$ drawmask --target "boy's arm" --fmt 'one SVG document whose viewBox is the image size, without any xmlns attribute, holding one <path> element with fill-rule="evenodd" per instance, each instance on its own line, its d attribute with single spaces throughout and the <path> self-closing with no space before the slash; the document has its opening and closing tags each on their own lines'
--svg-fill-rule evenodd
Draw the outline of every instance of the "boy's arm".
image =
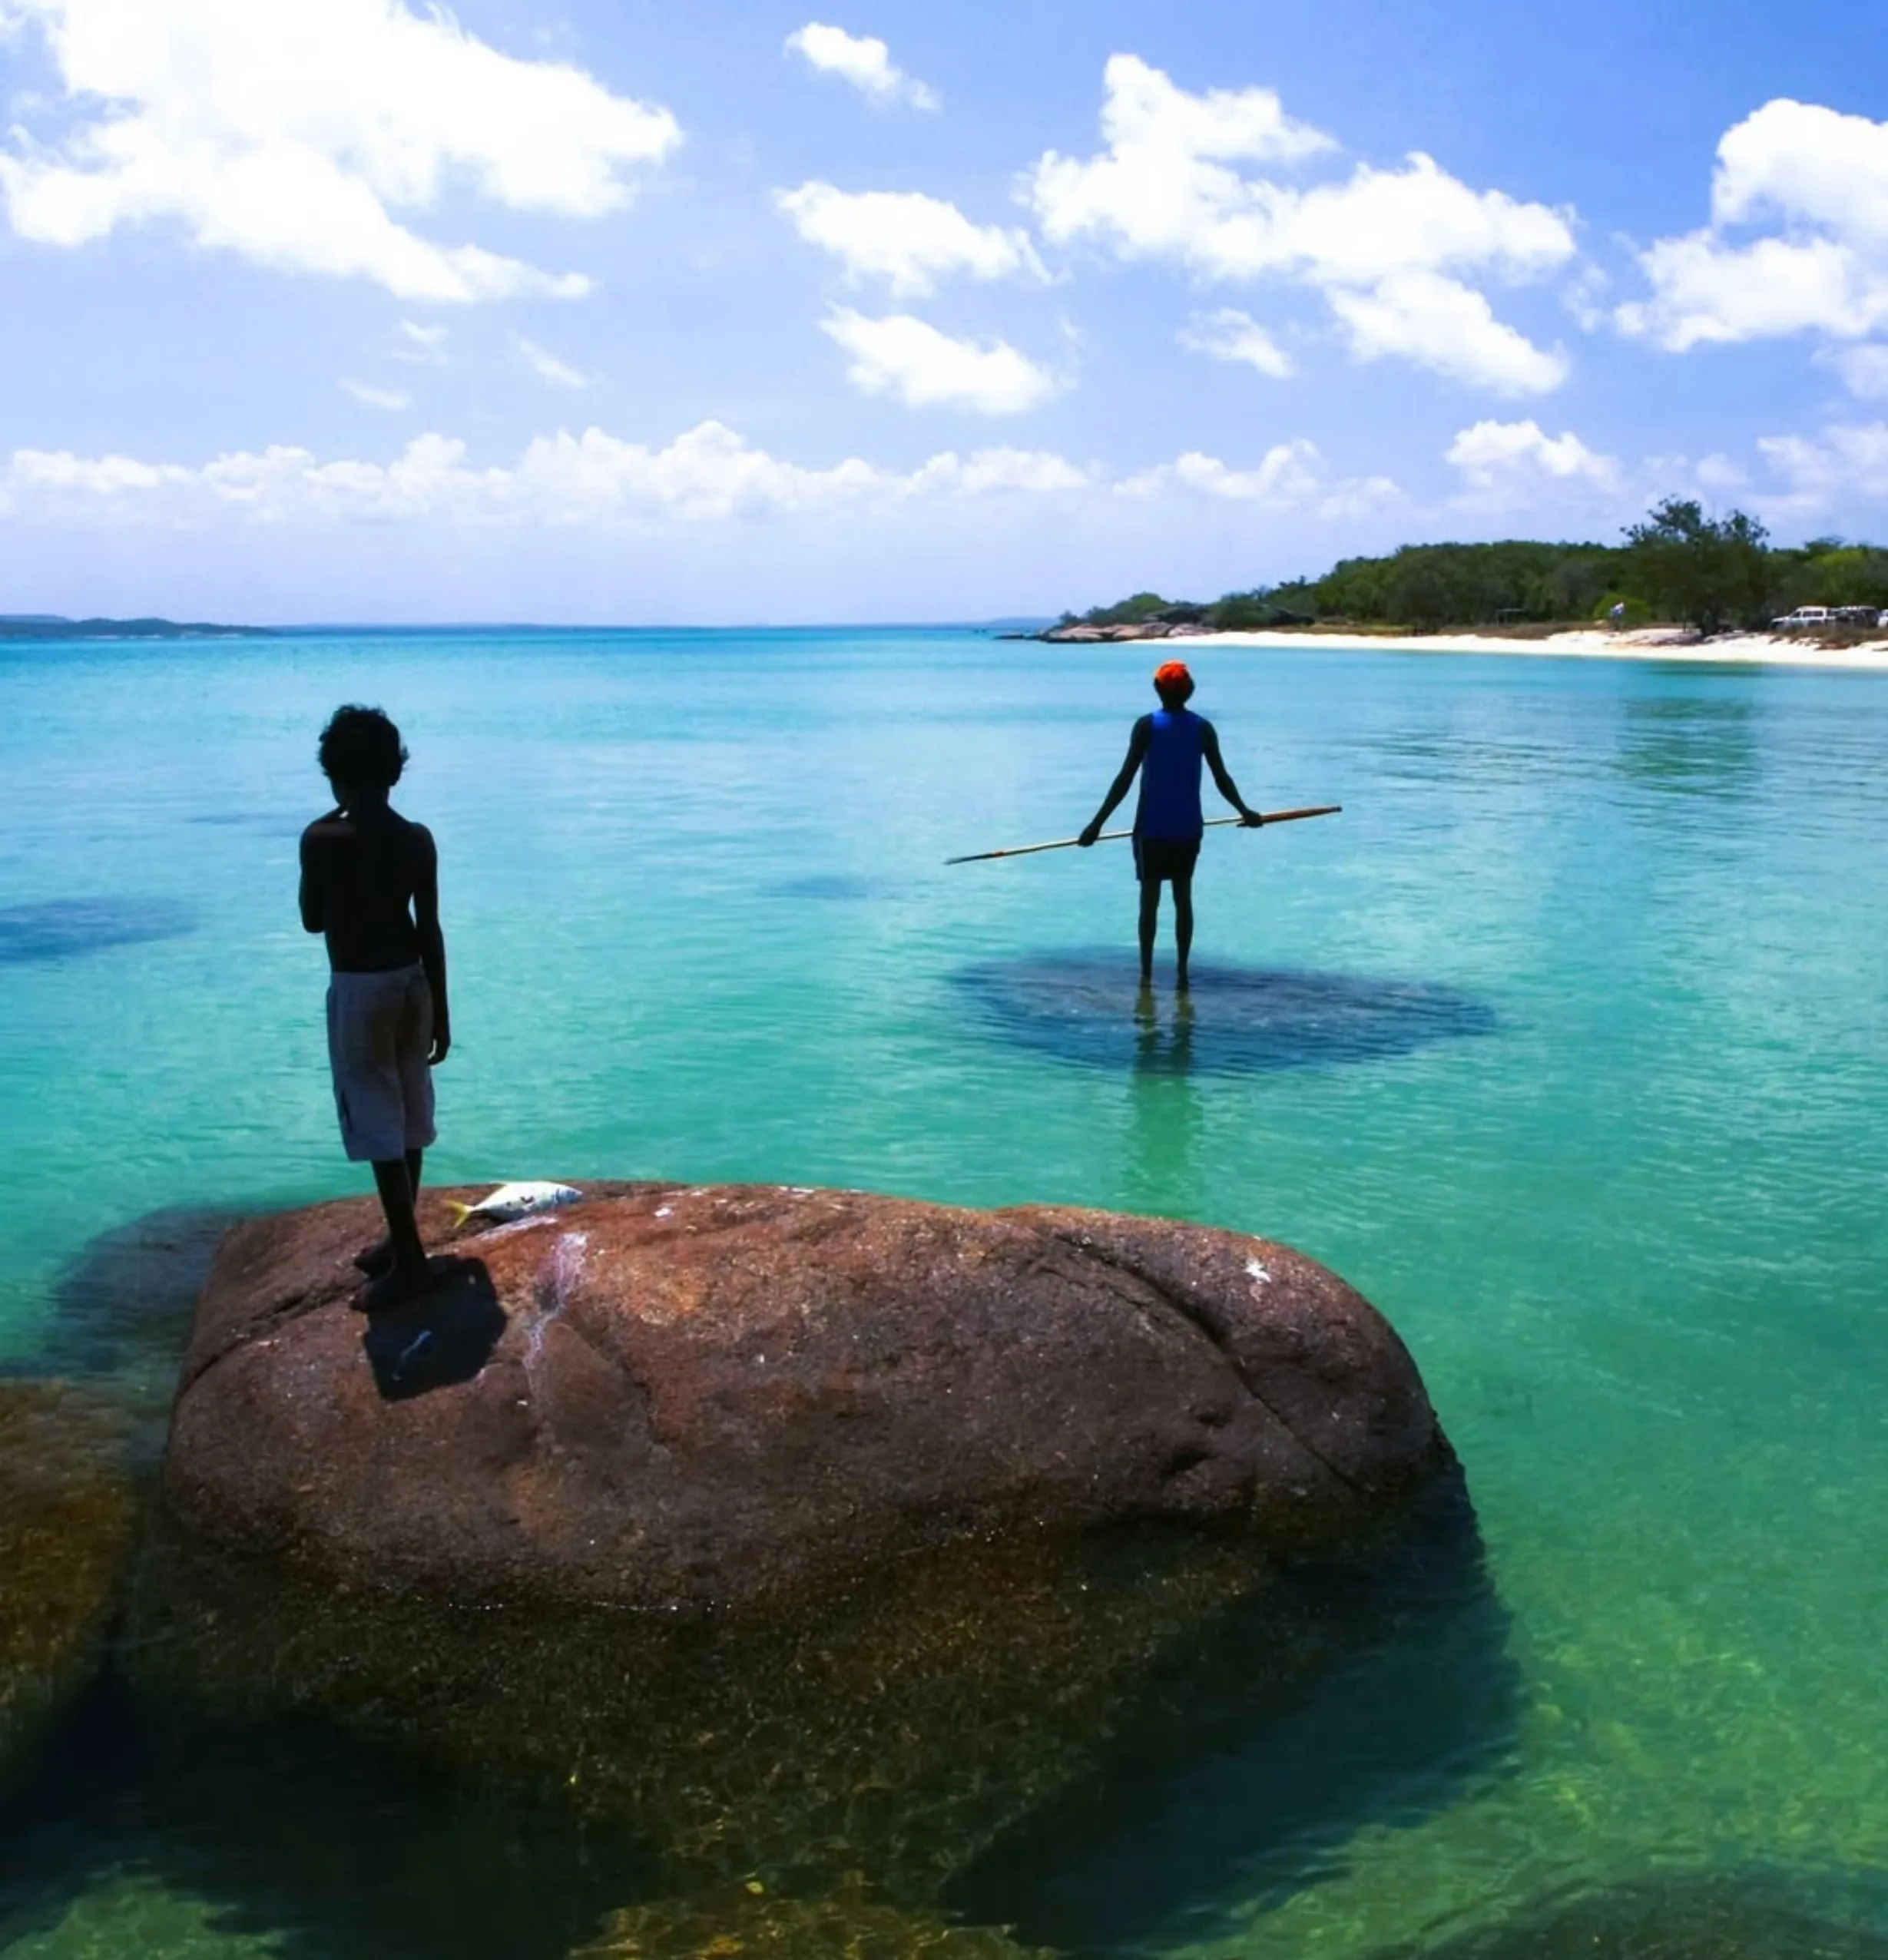
<svg viewBox="0 0 1888 1960">
<path fill-rule="evenodd" d="M 1150 737 L 1149 718 L 1144 716 L 1134 723 L 1125 760 L 1095 816 L 1081 833 L 1077 842 L 1085 848 L 1094 845 L 1108 819 L 1125 796 L 1144 757 Z"/>
<path fill-rule="evenodd" d="M 445 945 L 439 912 L 436 847 L 429 832 L 422 826 L 412 826 L 414 912 L 422 962 L 433 999 L 433 1041 L 429 1061 L 436 1067 L 446 1058 L 452 1044 Z"/>
<path fill-rule="evenodd" d="M 1263 817 L 1246 805 L 1224 763 L 1215 729 L 1210 722 L 1204 723 L 1202 741 L 1203 754 L 1221 795 L 1241 815 L 1247 828 L 1262 826 Z"/>
<path fill-rule="evenodd" d="M 315 843 L 316 824 L 304 830 L 300 840 L 299 902 L 301 922 L 306 932 L 312 934 L 324 932 L 326 923 L 326 895 Z"/>
</svg>

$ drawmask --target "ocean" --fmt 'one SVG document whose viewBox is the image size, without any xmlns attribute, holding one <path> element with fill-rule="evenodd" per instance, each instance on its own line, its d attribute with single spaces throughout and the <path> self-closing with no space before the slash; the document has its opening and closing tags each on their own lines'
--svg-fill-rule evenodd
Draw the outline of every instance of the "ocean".
<svg viewBox="0 0 1888 1960">
<path fill-rule="evenodd" d="M 1506 1909 L 1671 1884 L 1833 1898 L 1887 1938 L 1888 1736 L 1888 677 L 1585 660 L 1384 654 L 1360 647 L 1189 650 L 1231 772 L 1260 807 L 1340 803 L 1341 816 L 1207 839 L 1197 884 L 1196 990 L 1137 1002 L 1127 846 L 946 867 L 952 855 L 1072 835 L 1094 811 L 1151 697 L 1145 649 L 1005 643 L 968 630 L 320 632 L 266 641 L 0 647 L 0 1369 L 30 1375 L 99 1367 L 99 1248 L 137 1248 L 141 1220 L 291 1205 L 367 1188 L 340 1153 L 324 1069 L 322 950 L 296 918 L 296 833 L 326 806 L 314 743 L 326 713 L 348 700 L 385 707 L 412 751 L 396 803 L 438 837 L 455 1022 L 429 1180 L 648 1177 L 843 1185 L 984 1206 L 1045 1199 L 1205 1220 L 1288 1241 L 1336 1269 L 1384 1311 L 1410 1346 L 1465 1466 L 1502 1612 L 1513 1703 L 1472 1774 L 1409 1776 L 1350 1813 L 1260 1793 L 1319 1765 L 1228 1756 L 1122 1841 L 1075 1844 L 998 1901 L 1026 1935 L 1065 1952 L 1340 1959 L 1429 1948 Z M 502 1949 L 439 1944 L 469 1842 L 538 1875 L 580 1922 L 594 1902 L 525 1817 L 459 1819 L 376 1793 L 356 1819 L 384 1855 L 314 1856 L 322 1829 L 259 1763 L 224 1765 L 214 1802 L 160 1801 L 121 1766 L 66 1789 L 0 1833 L 0 1956 L 392 1955 Z M 368 1918 L 333 1930 L 337 1886 Z"/>
</svg>

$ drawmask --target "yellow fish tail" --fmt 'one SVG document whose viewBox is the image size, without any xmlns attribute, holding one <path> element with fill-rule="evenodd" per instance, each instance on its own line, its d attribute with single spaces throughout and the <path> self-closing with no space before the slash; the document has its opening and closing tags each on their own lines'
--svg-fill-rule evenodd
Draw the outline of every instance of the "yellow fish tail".
<svg viewBox="0 0 1888 1960">
<path fill-rule="evenodd" d="M 446 1200 L 447 1208 L 452 1215 L 452 1222 L 455 1227 L 462 1226 L 473 1216 L 475 1207 L 457 1200 Z"/>
</svg>

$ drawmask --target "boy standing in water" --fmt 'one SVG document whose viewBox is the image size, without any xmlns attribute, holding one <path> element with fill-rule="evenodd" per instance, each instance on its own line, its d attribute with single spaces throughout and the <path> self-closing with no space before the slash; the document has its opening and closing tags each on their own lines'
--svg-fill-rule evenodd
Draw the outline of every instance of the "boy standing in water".
<svg viewBox="0 0 1888 1960">
<path fill-rule="evenodd" d="M 347 1157 L 371 1163 L 387 1227 L 386 1237 L 356 1261 L 371 1277 L 362 1303 L 370 1311 L 399 1304 L 425 1288 L 428 1268 L 415 1214 L 424 1150 L 436 1137 L 431 1068 L 446 1059 L 450 1045 L 444 942 L 438 913 L 436 849 L 429 832 L 393 811 L 388 799 L 408 757 L 395 725 L 380 710 L 350 705 L 338 709 L 323 731 L 318 754 L 337 806 L 307 828 L 301 838 L 300 906 L 305 929 L 325 934 L 332 975 L 327 998 L 328 1043 L 337 1111 Z"/>
<path fill-rule="evenodd" d="M 1170 882 L 1173 889 L 1178 990 L 1186 992 L 1194 924 L 1191 884 L 1203 836 L 1201 785 L 1202 762 L 1211 770 L 1219 791 L 1250 828 L 1260 826 L 1264 819 L 1245 804 L 1223 763 L 1215 730 L 1186 707 L 1195 686 L 1185 664 L 1175 661 L 1162 664 L 1153 677 L 1161 707 L 1134 722 L 1125 760 L 1097 814 L 1078 839 L 1083 848 L 1091 846 L 1140 770 L 1141 786 L 1132 838 L 1136 875 L 1140 882 L 1139 944 L 1141 984 L 1151 985 L 1161 883 Z"/>
</svg>

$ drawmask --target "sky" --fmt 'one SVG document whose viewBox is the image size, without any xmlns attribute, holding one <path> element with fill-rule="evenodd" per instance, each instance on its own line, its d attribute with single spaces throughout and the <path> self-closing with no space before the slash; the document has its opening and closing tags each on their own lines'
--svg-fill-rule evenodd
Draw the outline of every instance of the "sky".
<svg viewBox="0 0 1888 1960">
<path fill-rule="evenodd" d="M 1267 5 L 886 0 L 466 0 L 453 12 L 396 0 L 0 0 L 0 610 L 254 621 L 733 623 L 969 620 L 1078 609 L 1140 589 L 1210 598 L 1423 539 L 1539 536 L 1608 538 L 1665 495 L 1752 512 L 1780 538 L 1888 537 L 1888 68 L 1880 58 L 1880 0 L 1781 11 L 1773 2 L 1267 0 Z"/>
</svg>

